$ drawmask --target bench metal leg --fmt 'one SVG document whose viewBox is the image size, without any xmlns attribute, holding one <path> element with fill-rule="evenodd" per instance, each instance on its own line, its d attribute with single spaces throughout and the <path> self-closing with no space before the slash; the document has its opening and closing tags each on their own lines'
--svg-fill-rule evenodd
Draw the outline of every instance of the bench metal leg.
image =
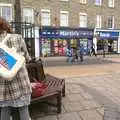
<svg viewBox="0 0 120 120">
<path fill-rule="evenodd" d="M 65 80 L 64 83 L 62 90 L 62 96 L 65 97 Z"/>
<path fill-rule="evenodd" d="M 57 113 L 61 113 L 61 91 L 58 92 L 57 101 Z"/>
</svg>

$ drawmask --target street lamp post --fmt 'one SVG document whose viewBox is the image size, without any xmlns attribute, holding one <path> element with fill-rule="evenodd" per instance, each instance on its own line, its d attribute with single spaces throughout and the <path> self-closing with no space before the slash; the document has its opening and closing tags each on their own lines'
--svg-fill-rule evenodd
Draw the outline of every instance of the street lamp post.
<svg viewBox="0 0 120 120">
<path fill-rule="evenodd" d="M 15 0 L 14 3 L 14 13 L 15 27 L 15 32 L 19 34 L 21 34 L 21 0 Z"/>
</svg>

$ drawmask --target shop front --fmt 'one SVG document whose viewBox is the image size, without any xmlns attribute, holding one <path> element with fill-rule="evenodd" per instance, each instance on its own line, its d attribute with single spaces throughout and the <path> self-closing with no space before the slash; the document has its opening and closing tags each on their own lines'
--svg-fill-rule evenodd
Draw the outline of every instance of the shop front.
<svg viewBox="0 0 120 120">
<path fill-rule="evenodd" d="M 46 27 L 42 27 L 44 28 L 40 29 L 40 43 L 41 47 L 40 45 L 42 55 L 44 54 L 48 56 L 64 56 L 65 54 L 66 48 L 69 47 L 73 48 L 78 49 L 81 44 L 84 46 L 84 54 L 87 54 L 92 45 L 93 35 L 93 29 L 81 28 L 60 28 Z"/>
<path fill-rule="evenodd" d="M 119 31 L 117 30 L 96 30 L 97 42 L 97 51 L 98 55 L 100 52 L 101 54 L 104 49 L 105 53 L 109 53 L 107 54 L 112 53 L 118 53 L 119 49 L 119 42 L 118 44 L 119 40 Z"/>
</svg>

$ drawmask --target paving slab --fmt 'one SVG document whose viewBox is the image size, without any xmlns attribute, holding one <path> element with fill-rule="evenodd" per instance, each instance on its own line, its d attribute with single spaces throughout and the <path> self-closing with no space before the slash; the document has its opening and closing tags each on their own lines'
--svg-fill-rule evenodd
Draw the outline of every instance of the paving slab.
<svg viewBox="0 0 120 120">
<path fill-rule="evenodd" d="M 120 70 L 119 72 L 120 66 L 120 60 L 119 55 L 117 59 L 117 57 L 113 58 L 109 57 L 109 59 L 106 59 L 113 62 L 108 62 L 99 60 L 98 63 L 99 63 L 98 65 L 96 60 L 96 64 L 93 64 L 92 58 L 90 58 L 91 63 L 85 64 L 72 65 L 64 66 L 46 67 L 45 70 L 49 73 L 62 78 L 65 78 L 66 86 L 66 97 L 62 99 L 62 112 L 61 114 L 57 114 L 54 108 L 51 107 L 47 108 L 48 112 L 49 113 L 41 115 L 40 116 L 41 112 L 39 109 L 37 113 L 37 111 L 33 110 L 36 117 L 32 117 L 32 120 L 120 120 L 120 93 L 119 95 L 120 89 Z M 86 61 L 89 62 L 89 60 Z"/>
<path fill-rule="evenodd" d="M 95 110 L 85 110 L 87 111 L 83 111 L 79 112 L 79 113 L 83 120 L 103 120 L 103 117 Z"/>
</svg>

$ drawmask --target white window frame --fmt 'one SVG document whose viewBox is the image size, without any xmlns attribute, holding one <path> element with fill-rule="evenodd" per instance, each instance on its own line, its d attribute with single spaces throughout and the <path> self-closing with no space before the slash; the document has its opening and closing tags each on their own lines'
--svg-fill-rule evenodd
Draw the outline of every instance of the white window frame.
<svg viewBox="0 0 120 120">
<path fill-rule="evenodd" d="M 107 18 L 112 17 L 112 26 L 110 28 L 108 25 L 108 29 L 114 29 L 114 24 L 115 20 L 114 16 L 107 16 L 109 17 Z M 108 22 L 108 24 L 109 24 L 109 23 Z"/>
<path fill-rule="evenodd" d="M 102 0 L 99 0 L 99 4 L 97 1 L 98 0 L 95 0 L 95 5 L 101 6 L 102 4 Z"/>
<path fill-rule="evenodd" d="M 61 1 L 65 1 L 66 2 L 70 0 L 59 0 Z"/>
<path fill-rule="evenodd" d="M 67 11 L 60 11 L 60 26 L 65 27 L 69 26 L 69 12 Z M 64 21 L 62 18 L 63 16 L 66 17 L 66 19 Z M 64 16 L 64 15 L 65 15 L 66 16 Z"/>
<path fill-rule="evenodd" d="M 34 9 L 29 7 L 25 7 L 23 8 L 23 22 L 27 22 L 27 23 L 34 23 Z M 31 20 L 30 21 L 29 20 L 27 21 L 25 19 L 24 17 L 31 17 Z M 25 14 L 24 12 L 25 8 L 26 10 L 29 10 L 27 11 L 28 13 Z M 30 18 L 27 18 L 30 19 Z M 28 14 L 28 13 L 30 13 Z M 29 11 L 29 12 L 28 11 Z M 30 12 L 31 11 L 31 12 Z M 30 15 L 31 14 L 31 15 Z"/>
<path fill-rule="evenodd" d="M 2 18 L 2 7 L 10 7 L 10 11 L 11 11 L 10 16 L 11 17 L 7 19 L 5 18 L 8 22 L 9 22 L 13 20 L 12 17 L 12 4 L 8 4 L 0 3 L 0 15 Z M 6 15 L 6 17 L 7 17 L 7 16 Z"/>
<path fill-rule="evenodd" d="M 86 4 L 87 2 L 87 0 L 80 0 L 81 5 L 82 4 Z"/>
<path fill-rule="evenodd" d="M 79 13 L 79 27 L 85 27 L 86 28 L 87 27 L 87 14 L 86 13 L 81 13 L 81 12 Z M 81 20 L 81 15 L 83 17 L 83 16 L 86 17 L 84 20 L 84 24 L 82 24 L 83 23 L 83 20 Z M 86 20 L 85 20 L 86 19 Z M 85 21 L 86 21 L 86 22 Z"/>
<path fill-rule="evenodd" d="M 48 9 L 41 9 L 41 25 L 44 26 L 50 26 L 51 24 L 51 11 Z M 47 16 L 47 19 L 42 17 L 44 16 L 42 15 L 44 15 L 47 14 L 50 16 Z M 47 24 L 46 25 L 45 20 L 47 20 Z"/>
<path fill-rule="evenodd" d="M 115 1 L 113 0 L 108 0 L 108 7 L 114 8 Z"/>
<path fill-rule="evenodd" d="M 100 15 L 96 15 L 96 28 L 101 28 L 102 26 L 102 16 Z"/>
</svg>

